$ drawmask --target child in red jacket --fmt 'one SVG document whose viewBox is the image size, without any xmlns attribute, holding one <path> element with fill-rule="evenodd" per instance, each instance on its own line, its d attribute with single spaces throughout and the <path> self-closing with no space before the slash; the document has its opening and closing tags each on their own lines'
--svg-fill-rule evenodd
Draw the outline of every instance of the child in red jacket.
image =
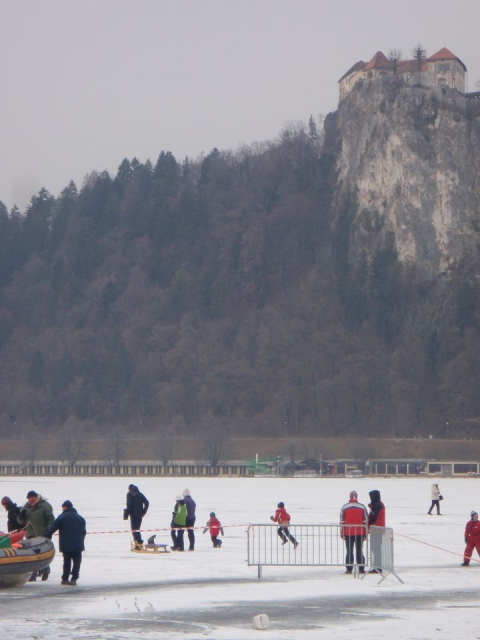
<svg viewBox="0 0 480 640">
<path fill-rule="evenodd" d="M 216 517 L 215 512 L 211 512 L 210 517 L 205 526 L 204 533 L 209 530 L 214 549 L 215 548 L 220 548 L 222 545 L 222 541 L 218 537 L 220 532 L 223 537 L 224 532 L 220 522 Z"/>
<path fill-rule="evenodd" d="M 471 515 L 471 519 L 467 522 L 465 530 L 465 539 L 466 547 L 464 553 L 464 561 L 461 566 L 469 566 L 470 561 L 474 548 L 480 556 L 480 523 L 478 520 L 478 513 L 472 510 Z"/>
<path fill-rule="evenodd" d="M 270 518 L 273 522 L 277 522 L 280 526 L 277 530 L 277 533 L 281 540 L 284 546 L 290 540 L 294 546 L 294 550 L 298 547 L 298 543 L 294 537 L 290 534 L 289 529 L 290 521 L 291 519 L 285 508 L 284 502 L 279 502 L 274 516 L 270 516 Z"/>
</svg>

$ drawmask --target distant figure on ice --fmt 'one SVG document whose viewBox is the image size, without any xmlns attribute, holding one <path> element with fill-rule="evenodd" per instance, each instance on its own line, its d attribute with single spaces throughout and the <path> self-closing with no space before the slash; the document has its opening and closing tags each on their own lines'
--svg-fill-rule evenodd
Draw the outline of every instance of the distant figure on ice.
<svg viewBox="0 0 480 640">
<path fill-rule="evenodd" d="M 186 525 L 187 529 L 187 533 L 189 541 L 189 551 L 194 551 L 195 542 L 195 538 L 194 527 L 196 519 L 196 504 L 190 494 L 190 491 L 187 487 L 183 492 L 183 496 L 187 510 Z"/>
<path fill-rule="evenodd" d="M 469 566 L 469 565 L 474 548 L 480 557 L 480 523 L 478 520 L 478 513 L 472 510 L 471 514 L 471 518 L 467 523 L 465 529 L 465 539 L 466 547 L 464 553 L 464 561 L 461 566 Z"/>
<path fill-rule="evenodd" d="M 220 548 L 222 545 L 222 540 L 218 539 L 219 532 L 224 537 L 224 532 L 220 522 L 216 517 L 215 512 L 211 512 L 209 520 L 206 523 L 205 528 L 202 533 L 205 534 L 207 530 L 209 530 L 214 549 L 215 548 Z"/>
<path fill-rule="evenodd" d="M 182 552 L 184 551 L 184 532 L 186 524 L 187 512 L 185 501 L 182 495 L 176 495 L 176 502 L 172 514 L 171 531 L 171 535 L 173 543 L 172 550 Z"/>
<path fill-rule="evenodd" d="M 291 535 L 289 531 L 289 527 L 291 519 L 290 515 L 286 512 L 285 506 L 283 502 L 279 502 L 274 516 L 270 516 L 270 519 L 280 525 L 278 529 L 277 528 L 277 533 L 281 540 L 283 545 L 287 544 L 290 539 L 296 550 L 299 544 L 295 538 Z"/>
<path fill-rule="evenodd" d="M 18 523 L 26 527 L 26 539 L 33 538 L 37 536 L 45 536 L 45 532 L 55 519 L 52 507 L 48 501 L 35 491 L 32 490 L 27 493 L 27 502 L 22 508 L 17 519 Z M 29 580 L 31 582 L 36 581 L 37 575 L 41 575 L 43 581 L 47 581 L 50 573 L 50 565 L 45 568 L 32 574 Z"/>
<path fill-rule="evenodd" d="M 86 521 L 77 511 L 70 500 L 65 500 L 62 505 L 62 512 L 49 527 L 44 536 L 51 539 L 54 532 L 59 531 L 59 549 L 63 556 L 63 569 L 61 580 L 62 585 L 76 586 L 79 575 L 82 558 L 82 553 L 85 549 L 84 544 L 86 533 Z"/>
<path fill-rule="evenodd" d="M 427 515 L 432 515 L 432 509 L 436 506 L 437 511 L 437 515 L 441 515 L 440 510 L 440 504 L 441 494 L 438 483 L 434 483 L 431 487 L 431 497 L 432 501 Z"/>
<path fill-rule="evenodd" d="M 366 538 L 368 522 L 368 512 L 364 504 L 358 502 L 358 495 L 356 491 L 351 491 L 349 502 L 342 506 L 340 514 L 340 534 L 346 545 L 346 573 L 352 573 L 354 562 L 354 548 L 355 550 L 355 559 L 361 573 L 365 573 L 365 558 L 363 554 L 363 543 Z"/>
<path fill-rule="evenodd" d="M 20 513 L 20 508 L 8 496 L 4 496 L 1 501 L 2 506 L 4 507 L 7 512 L 7 531 L 10 532 L 15 531 L 21 528 L 17 520 Z"/>
<path fill-rule="evenodd" d="M 124 520 L 128 520 L 130 516 L 130 522 L 134 543 L 139 546 L 143 544 L 143 540 L 140 532 L 142 521 L 148 510 L 149 506 L 149 502 L 145 495 L 140 492 L 138 487 L 133 484 L 130 484 L 126 496 L 126 507 L 124 510 Z"/>
<path fill-rule="evenodd" d="M 369 505 L 370 511 L 368 517 L 368 524 L 369 532 L 372 525 L 379 527 L 385 527 L 386 519 L 386 515 L 385 506 L 381 500 L 381 495 L 379 490 L 373 490 L 368 493 L 371 501 Z M 375 532 L 370 539 L 370 543 L 372 555 L 371 563 L 373 568 L 368 573 L 382 573 L 382 538 L 380 534 Z"/>
</svg>

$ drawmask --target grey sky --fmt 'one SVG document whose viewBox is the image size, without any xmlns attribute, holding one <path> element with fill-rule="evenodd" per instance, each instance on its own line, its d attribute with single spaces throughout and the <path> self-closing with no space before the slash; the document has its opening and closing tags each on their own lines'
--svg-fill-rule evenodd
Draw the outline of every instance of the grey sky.
<svg viewBox="0 0 480 640">
<path fill-rule="evenodd" d="M 241 144 L 275 138 L 287 122 L 325 115 L 337 107 L 338 80 L 356 60 L 369 60 L 377 50 L 401 49 L 406 58 L 417 43 L 421 43 L 429 55 L 446 46 L 468 66 L 470 92 L 480 78 L 479 34 L 480 0 L 281 0 L 14 0 L 0 0 L 0 60 L 2 95 L 0 102 L 0 198 L 10 209 L 15 202 L 23 209 L 42 186 L 56 195 L 73 179 L 79 188 L 88 171 L 108 169 L 113 175 L 123 158 L 156 161 L 161 150 L 171 150 L 180 162 L 186 155 L 194 158 L 214 147 L 235 149 Z"/>
</svg>

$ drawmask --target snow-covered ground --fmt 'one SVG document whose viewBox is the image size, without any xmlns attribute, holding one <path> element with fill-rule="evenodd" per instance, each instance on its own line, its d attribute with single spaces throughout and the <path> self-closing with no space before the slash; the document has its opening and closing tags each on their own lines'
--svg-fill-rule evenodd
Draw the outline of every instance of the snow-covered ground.
<svg viewBox="0 0 480 640">
<path fill-rule="evenodd" d="M 0 479 L 0 495 L 8 495 L 21 506 L 29 489 L 35 489 L 50 501 L 57 516 L 65 499 L 69 499 L 86 519 L 88 534 L 78 587 L 60 586 L 62 555 L 57 552 L 49 581 L 29 583 L 16 590 L 0 590 L 0 614 L 2 637 L 10 639 L 112 639 L 149 638 L 276 639 L 309 640 L 394 637 L 403 640 L 453 640 L 478 637 L 478 586 L 480 579 L 480 566 L 475 555 L 469 568 L 461 567 L 464 544 L 464 528 L 472 510 L 480 509 L 478 494 L 480 479 L 438 479 L 444 497 L 441 516 L 428 516 L 432 478 L 290 479 L 170 478 L 4 478 Z M 262 580 L 258 580 L 256 567 L 247 567 L 247 524 L 268 522 L 278 502 L 283 500 L 295 524 L 337 524 L 340 508 L 355 488 L 361 502 L 368 503 L 368 491 L 379 488 L 387 510 L 387 525 L 395 531 L 395 568 L 404 585 L 391 576 L 379 584 L 378 576 L 368 575 L 362 580 L 356 579 L 337 567 L 265 567 Z M 156 542 L 170 543 L 169 527 L 175 496 L 188 487 L 197 504 L 197 526 L 201 528 L 214 510 L 226 529 L 222 549 L 213 549 L 209 536 L 198 529 L 195 552 L 148 555 L 130 552 L 131 535 L 122 517 L 128 483 L 135 482 L 151 502 L 143 527 L 157 534 Z M 261 613 L 269 615 L 270 629 L 261 631 L 252 629 L 252 617 Z M 6 516 L 0 511 L 0 528 L 6 528 Z"/>
</svg>

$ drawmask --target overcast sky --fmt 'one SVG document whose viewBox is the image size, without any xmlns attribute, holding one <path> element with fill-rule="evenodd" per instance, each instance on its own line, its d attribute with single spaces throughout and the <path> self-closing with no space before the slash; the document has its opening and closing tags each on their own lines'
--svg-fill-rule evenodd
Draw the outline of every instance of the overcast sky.
<svg viewBox="0 0 480 640">
<path fill-rule="evenodd" d="M 325 115 L 336 109 L 338 93 L 337 81 L 355 61 L 370 59 L 377 50 L 400 49 L 407 58 L 416 44 L 421 43 L 429 56 L 445 46 L 462 59 L 469 71 L 469 91 L 473 91 L 480 76 L 480 0 L 259 0 L 0 0 L 0 61 L 2 94 L 0 101 L 0 199 L 9 209 L 16 203 L 23 209 L 42 186 L 56 196 L 73 179 L 80 189 L 86 173 L 107 169 L 113 176 L 123 158 L 156 161 L 161 150 L 172 151 L 179 162 L 187 155 L 194 158 L 215 148 L 235 150 L 241 144 L 274 139 L 287 122 Z"/>
</svg>

